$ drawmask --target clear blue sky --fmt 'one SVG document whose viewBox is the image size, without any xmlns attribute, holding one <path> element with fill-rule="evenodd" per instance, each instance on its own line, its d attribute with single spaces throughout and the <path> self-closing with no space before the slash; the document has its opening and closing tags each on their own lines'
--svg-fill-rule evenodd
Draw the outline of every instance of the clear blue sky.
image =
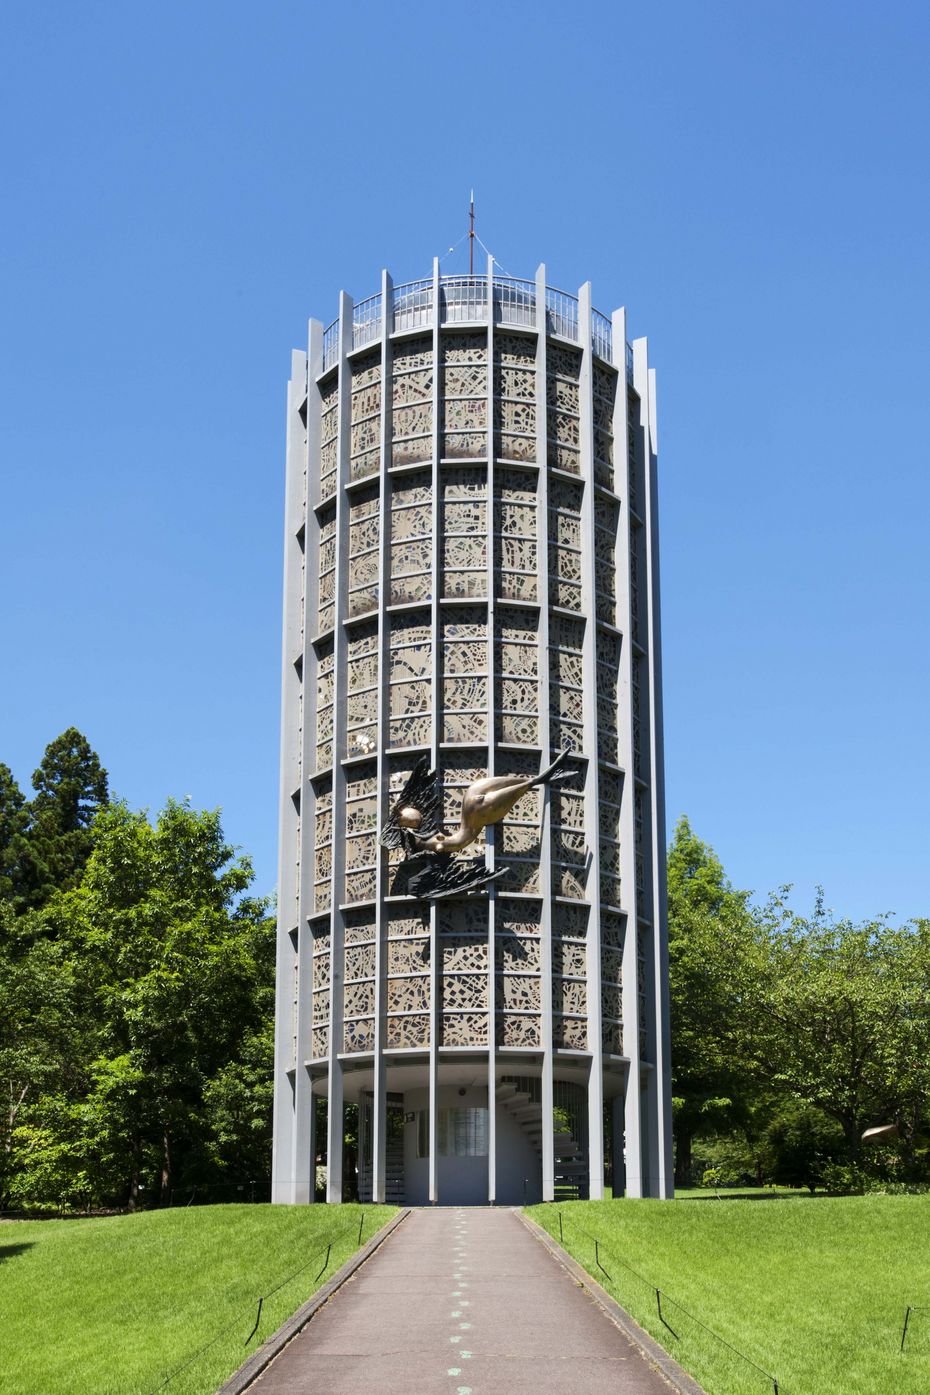
<svg viewBox="0 0 930 1395">
<path fill-rule="evenodd" d="M 633 334 L 648 334 L 659 378 L 668 804 L 716 848 L 735 884 L 763 893 L 788 881 L 805 907 L 818 881 L 838 913 L 930 915 L 928 839 L 928 524 L 930 10 L 916 3 L 655 3 L 326 5 L 304 1 L 33 4 L 12 0 L 0 27 L 3 166 L 0 560 L 4 604 L 0 752 L 25 787 L 46 743 L 72 722 L 84 730 L 110 771 L 112 787 L 136 806 L 158 807 L 170 794 L 223 810 L 228 836 L 254 857 L 260 891 L 274 888 L 284 410 L 290 350 L 305 343 L 306 317 L 334 318 L 340 285 L 359 298 L 375 290 L 384 264 L 398 280 L 422 274 L 464 230 L 468 188 L 476 186 L 480 234 L 507 270 L 525 275 L 545 260 L 551 283 L 573 289 L 590 278 L 596 307 L 628 306 Z"/>
</svg>

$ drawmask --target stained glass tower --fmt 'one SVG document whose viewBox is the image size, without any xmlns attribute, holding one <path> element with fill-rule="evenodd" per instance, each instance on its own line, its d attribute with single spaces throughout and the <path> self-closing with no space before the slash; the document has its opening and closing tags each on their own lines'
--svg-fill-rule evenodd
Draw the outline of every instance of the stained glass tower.
<svg viewBox="0 0 930 1395">
<path fill-rule="evenodd" d="M 431 277 L 395 287 L 385 272 L 378 293 L 356 304 L 344 292 L 333 324 L 310 321 L 308 351 L 294 353 L 288 408 L 273 1199 L 312 1202 L 316 1157 L 326 1156 L 326 1198 L 484 1204 L 603 1194 L 606 1171 L 617 1195 L 670 1195 L 671 1151 L 654 376 L 643 338 L 627 344 L 625 311 L 608 318 L 592 309 L 589 285 L 574 296 L 548 287 L 543 266 L 532 281 L 498 275 L 442 276 L 436 263 Z M 454 827 L 466 787 L 484 774 L 537 774 L 564 747 L 574 751 L 575 778 L 558 787 L 530 789 L 479 846 L 498 878 L 476 894 L 433 902 L 393 893 L 394 854 L 378 845 L 386 814 L 420 756 L 427 755 L 443 781 L 446 827 Z M 345 1108 L 358 1105 L 358 1155 L 344 1165 Z"/>
</svg>

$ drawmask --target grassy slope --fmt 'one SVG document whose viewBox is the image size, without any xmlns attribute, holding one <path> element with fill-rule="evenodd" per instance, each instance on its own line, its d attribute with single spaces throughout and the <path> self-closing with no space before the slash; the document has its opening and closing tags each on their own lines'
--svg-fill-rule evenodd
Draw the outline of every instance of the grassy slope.
<svg viewBox="0 0 930 1395">
<path fill-rule="evenodd" d="M 926 1395 L 930 1382 L 930 1197 L 898 1197 L 699 1200 L 574 1203 L 531 1208 L 530 1214 L 558 1239 L 561 1209 L 566 1249 L 713 1395 L 764 1395 L 773 1389 L 763 1376 L 732 1356 L 671 1303 L 663 1310 L 678 1338 L 657 1322 L 655 1292 L 618 1263 L 621 1259 L 778 1378 L 783 1395 Z M 898 1350 L 906 1304 L 924 1305 L 926 1312 L 913 1316 L 904 1356 Z M 599 1238 L 601 1260 L 613 1283 L 596 1267 L 591 1236 Z"/>
<path fill-rule="evenodd" d="M 364 1242 L 397 1210 L 391 1207 L 287 1207 L 232 1205 L 172 1210 L 96 1220 L 25 1222 L 0 1225 L 0 1386 L 6 1395 L 73 1395 L 77 1389 L 100 1395 L 145 1395 L 228 1323 L 230 1332 L 167 1386 L 167 1395 L 208 1395 L 356 1249 L 360 1214 L 364 1212 Z M 322 1249 L 323 1255 L 264 1305 L 260 1329 L 247 1348 L 242 1345 L 254 1322 L 258 1296 L 265 1294 Z M 328 1269 L 317 1283 L 327 1241 L 339 1232 Z"/>
</svg>

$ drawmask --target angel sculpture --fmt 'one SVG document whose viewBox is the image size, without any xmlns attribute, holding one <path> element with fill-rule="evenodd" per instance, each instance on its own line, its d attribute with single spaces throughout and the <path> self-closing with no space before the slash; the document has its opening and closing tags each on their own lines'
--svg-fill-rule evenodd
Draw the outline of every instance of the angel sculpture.
<svg viewBox="0 0 930 1395">
<path fill-rule="evenodd" d="M 483 856 L 460 860 L 447 856 L 472 844 L 483 828 L 503 820 L 523 793 L 533 787 L 558 782 L 574 773 L 561 768 L 570 753 L 564 750 L 548 768 L 535 777 L 491 776 L 473 782 L 464 793 L 459 826 L 451 835 L 444 832 L 441 824 L 442 792 L 437 772 L 429 769 L 429 758 L 421 756 L 390 813 L 380 838 L 383 847 L 404 849 L 405 859 L 398 868 L 392 886 L 392 894 L 409 894 L 430 899 L 462 894 L 479 888 L 502 874 L 506 868 L 487 873 Z"/>
</svg>

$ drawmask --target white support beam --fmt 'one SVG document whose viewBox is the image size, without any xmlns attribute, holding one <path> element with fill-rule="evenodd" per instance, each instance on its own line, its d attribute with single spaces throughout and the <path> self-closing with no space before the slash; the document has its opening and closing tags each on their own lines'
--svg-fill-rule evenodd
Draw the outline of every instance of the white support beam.
<svg viewBox="0 0 930 1395">
<path fill-rule="evenodd" d="M 616 310 L 612 319 L 613 361 L 618 373 L 613 426 L 615 456 L 619 474 L 619 461 L 624 462 L 622 477 L 614 479 L 621 500 L 617 547 L 617 572 L 623 583 L 620 595 L 621 610 L 618 620 L 623 633 L 618 691 L 621 719 L 619 737 L 619 762 L 623 770 L 620 824 L 621 858 L 621 887 L 625 934 L 622 958 L 622 984 L 623 1052 L 627 1059 L 622 1126 L 618 1135 L 616 1128 L 620 1108 L 615 1113 L 615 1148 L 619 1137 L 625 1149 L 624 1188 L 626 1196 L 642 1197 L 642 1122 L 641 1118 L 637 933 L 639 909 L 636 882 L 635 776 L 632 719 L 632 669 L 635 645 L 631 585 L 631 530 L 639 526 L 631 515 L 631 478 L 639 470 L 635 440 L 632 454 L 629 447 L 631 424 L 635 438 L 639 423 L 630 421 L 630 394 L 626 366 L 627 323 L 625 309 Z"/>
<path fill-rule="evenodd" d="M 496 744 L 496 619 L 495 596 L 496 546 L 494 364 L 494 258 L 488 254 L 486 273 L 487 323 L 487 362 L 486 385 L 488 408 L 486 426 L 486 539 L 487 591 L 486 634 L 488 666 L 487 702 L 488 776 L 496 774 L 495 756 Z M 496 1100 L 497 976 L 496 972 L 497 886 L 491 882 L 488 889 L 487 1047 L 488 1133 L 488 1202 L 493 1205 L 497 1198 L 497 1117 Z M 497 853 L 496 830 L 490 826 L 486 832 L 491 871 L 495 870 Z"/>
<path fill-rule="evenodd" d="M 668 963 L 666 860 L 667 840 L 664 781 L 664 732 L 662 690 L 657 442 L 655 370 L 647 370 L 647 429 L 645 435 L 645 537 L 648 581 L 650 762 L 651 805 L 649 831 L 650 847 L 647 865 L 651 866 L 652 936 L 650 971 L 653 1056 L 654 1068 L 647 1086 L 654 1120 L 655 1140 L 650 1159 L 649 1194 L 668 1199 L 674 1192 L 672 1134 L 670 1015 Z"/>
<path fill-rule="evenodd" d="M 332 846 L 329 1058 L 328 1089 L 327 1202 L 340 1203 L 343 1199 L 344 1096 L 343 1066 L 340 1059 L 344 1038 L 344 914 L 340 907 L 345 899 L 346 772 L 343 762 L 347 755 L 346 709 L 347 705 L 347 637 L 349 549 L 349 501 L 345 490 L 348 482 L 351 434 L 351 366 L 347 358 L 352 346 L 353 301 L 344 292 L 340 293 L 338 382 L 339 386 L 337 453 L 335 610 L 334 651 L 334 731 L 333 735 Z"/>
<path fill-rule="evenodd" d="M 390 592 L 390 468 L 392 441 L 392 361 L 393 285 L 390 275 L 384 270 L 381 284 L 381 387 L 379 435 L 379 562 L 377 756 L 377 834 L 379 838 L 390 804 L 388 759 L 390 704 L 390 619 L 386 608 Z M 376 938 L 375 989 L 375 1022 L 372 1137 L 372 1203 L 384 1204 L 386 1196 L 387 1072 L 385 1060 L 388 915 L 384 900 L 388 890 L 389 865 L 387 853 L 378 843 L 377 851 L 375 933 Z"/>
<path fill-rule="evenodd" d="M 434 768 L 439 769 L 441 730 L 441 613 L 439 603 L 442 543 L 441 520 L 441 480 L 439 464 L 443 437 L 441 428 L 442 374 L 440 350 L 441 298 L 439 259 L 434 257 L 432 291 L 433 385 L 432 392 L 432 574 L 431 597 L 432 670 L 432 735 L 431 758 Z M 439 1202 L 438 1147 L 439 1039 L 442 1026 L 442 968 L 436 903 L 431 900 L 429 909 L 430 927 L 430 991 L 428 1200 L 435 1205 Z"/>
<path fill-rule="evenodd" d="M 297 952 L 292 937 L 299 925 L 297 871 L 300 817 L 292 796 L 300 789 L 301 765 L 299 740 L 301 677 L 295 664 L 305 642 L 301 629 L 301 550 L 299 538 L 305 507 L 303 488 L 305 454 L 304 427 L 301 414 L 307 395 L 307 354 L 295 350 L 292 356 L 292 373 L 288 388 L 285 504 L 281 702 L 278 897 L 276 940 L 276 1012 L 274 1078 L 274 1137 L 271 1200 L 280 1203 L 295 1202 L 297 1119 L 296 1079 L 299 1073 L 299 996 Z"/>
<path fill-rule="evenodd" d="M 595 1200 L 603 1198 L 604 1184 L 603 1093 L 603 1053 L 601 1023 L 600 839 L 599 824 L 597 718 L 597 648 L 595 574 L 595 550 L 592 314 L 590 282 L 578 291 L 578 330 L 581 352 L 580 389 L 580 433 L 583 488 L 581 524 L 582 564 L 582 611 L 586 618 L 582 659 L 584 680 L 583 705 L 583 728 L 588 748 L 584 798 L 585 818 L 590 856 L 587 885 L 589 907 L 586 964 L 587 992 L 587 1027 L 589 1062 L 588 1097 L 588 1136 L 589 1198 Z"/>
<path fill-rule="evenodd" d="M 549 697 L 549 604 L 548 431 L 546 292 L 546 273 L 544 264 L 539 264 L 535 280 L 537 344 L 536 351 L 536 455 L 538 470 L 537 507 L 537 584 L 539 607 L 539 741 L 541 749 L 541 768 L 545 768 L 553 757 Z M 542 1127 L 541 1139 L 542 1161 L 541 1173 L 542 1201 L 554 1201 L 554 1057 L 552 871 L 551 848 L 551 789 L 547 786 L 543 791 L 543 813 L 540 848 L 540 889 L 542 894 L 540 927 L 541 1013 L 540 1028 L 542 1052 L 541 1089 Z"/>
</svg>

